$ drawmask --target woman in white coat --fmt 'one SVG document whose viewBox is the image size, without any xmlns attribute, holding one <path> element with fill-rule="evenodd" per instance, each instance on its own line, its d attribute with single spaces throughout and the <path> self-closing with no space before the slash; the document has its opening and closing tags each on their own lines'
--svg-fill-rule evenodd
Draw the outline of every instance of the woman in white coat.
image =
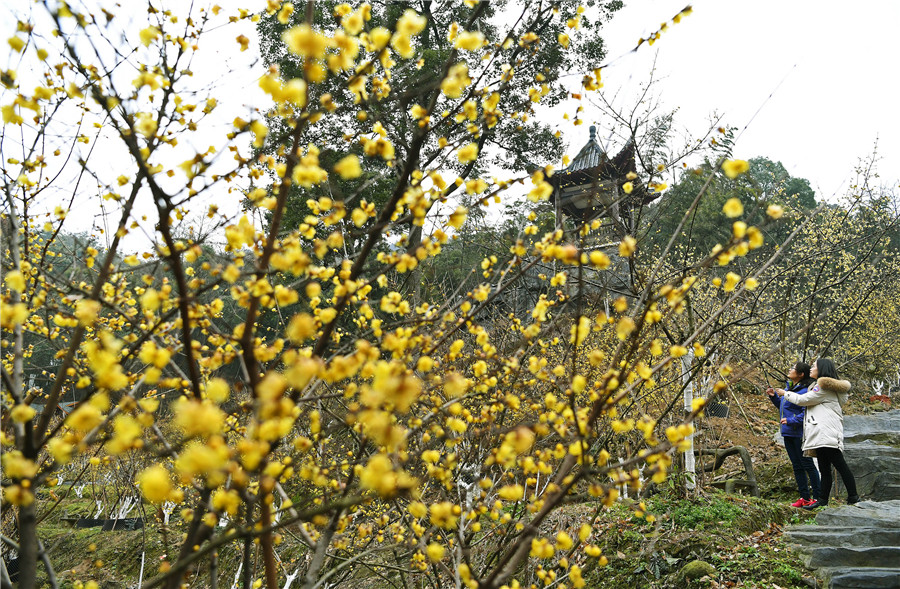
<svg viewBox="0 0 900 589">
<path fill-rule="evenodd" d="M 811 367 L 810 376 L 818 381 L 808 388 L 806 394 L 800 395 L 789 391 L 777 390 L 777 394 L 795 405 L 807 407 L 804 424 L 802 449 L 806 455 L 816 456 L 821 476 L 821 490 L 819 500 L 803 508 L 812 509 L 827 505 L 833 481 L 831 466 L 838 471 L 848 492 L 848 504 L 853 504 L 859 501 L 854 477 L 843 456 L 843 423 L 842 406 L 846 403 L 851 385 L 849 381 L 839 379 L 836 367 L 831 359 L 819 358 Z"/>
</svg>

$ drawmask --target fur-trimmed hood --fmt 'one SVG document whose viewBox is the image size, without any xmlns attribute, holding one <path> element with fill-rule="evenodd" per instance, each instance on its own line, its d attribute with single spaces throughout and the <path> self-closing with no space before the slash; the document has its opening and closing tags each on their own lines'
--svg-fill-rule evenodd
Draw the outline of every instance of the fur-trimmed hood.
<svg viewBox="0 0 900 589">
<path fill-rule="evenodd" d="M 828 377 L 820 377 L 817 382 L 819 388 L 823 391 L 833 393 L 837 398 L 839 404 L 842 408 L 846 403 L 848 399 L 848 394 L 852 384 L 848 381 L 830 378 Z"/>
<path fill-rule="evenodd" d="M 849 381 L 830 378 L 828 377 L 822 377 L 817 380 L 817 382 L 820 388 L 831 391 L 839 395 L 848 393 L 851 387 L 851 383 Z"/>
</svg>

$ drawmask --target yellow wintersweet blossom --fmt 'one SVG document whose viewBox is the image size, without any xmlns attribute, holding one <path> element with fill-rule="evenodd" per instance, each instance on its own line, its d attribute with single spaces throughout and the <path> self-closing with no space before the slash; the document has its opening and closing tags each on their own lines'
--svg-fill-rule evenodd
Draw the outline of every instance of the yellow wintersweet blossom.
<svg viewBox="0 0 900 589">
<path fill-rule="evenodd" d="M 226 513 L 230 515 L 235 515 L 240 507 L 241 501 L 240 495 L 233 489 L 228 490 L 221 488 L 214 492 L 211 499 L 213 508 L 218 511 Z"/>
<path fill-rule="evenodd" d="M 84 432 L 89 432 L 103 422 L 104 416 L 98 408 L 90 404 L 81 404 L 77 409 L 70 414 L 66 421 L 66 425 L 73 430 Z"/>
<path fill-rule="evenodd" d="M 484 35 L 478 31 L 461 31 L 454 41 L 454 47 L 470 51 L 475 51 L 481 48 L 485 41 Z"/>
<path fill-rule="evenodd" d="M 553 192 L 553 187 L 550 183 L 546 181 L 544 171 L 538 170 L 531 175 L 531 180 L 534 186 L 527 194 L 527 198 L 532 202 L 539 202 L 547 200 Z"/>
<path fill-rule="evenodd" d="M 18 404 L 8 413 L 14 422 L 20 423 L 24 423 L 32 419 L 36 413 L 35 409 L 28 405 L 22 404 Z"/>
<path fill-rule="evenodd" d="M 458 160 L 462 163 L 466 163 L 474 161 L 477 158 L 479 151 L 477 143 L 468 143 L 468 144 L 460 148 L 457 153 Z"/>
<path fill-rule="evenodd" d="M 630 334 L 635 330 L 636 326 L 633 320 L 629 317 L 623 317 L 618 321 L 616 330 L 618 338 L 623 341 L 627 339 Z"/>
<path fill-rule="evenodd" d="M 762 246 L 764 242 L 764 237 L 761 231 L 757 228 L 752 226 L 748 228 L 747 233 L 748 243 L 751 250 L 756 249 Z"/>
<path fill-rule="evenodd" d="M 151 26 L 144 29 L 139 32 L 139 37 L 141 42 L 144 46 L 148 46 L 159 37 L 160 31 L 157 27 Z"/>
<path fill-rule="evenodd" d="M 335 172 L 344 180 L 357 178 L 362 174 L 362 170 L 360 164 L 358 156 L 350 154 L 338 161 L 334 168 Z"/>
<path fill-rule="evenodd" d="M 13 36 L 8 39 L 8 44 L 14 51 L 18 53 L 22 51 L 25 45 L 25 41 L 21 38 L 17 36 Z"/>
<path fill-rule="evenodd" d="M 143 470 L 137 477 L 136 483 L 140 489 L 143 496 L 150 502 L 158 505 L 168 500 L 173 490 L 172 483 L 168 471 L 163 467 L 158 465 L 154 465 Z"/>
<path fill-rule="evenodd" d="M 736 286 L 740 281 L 740 276 L 733 272 L 729 272 L 726 276 L 725 283 L 723 289 L 726 292 L 730 292 L 734 290 Z"/>
<path fill-rule="evenodd" d="M 435 543 L 430 543 L 426 549 L 426 553 L 428 557 L 431 562 L 437 562 L 443 559 L 445 552 L 444 547 L 439 544 Z"/>
<path fill-rule="evenodd" d="M 745 160 L 733 160 L 729 159 L 722 163 L 722 168 L 728 178 L 734 179 L 748 171 L 750 167 L 748 162 Z"/>
<path fill-rule="evenodd" d="M 283 5 L 279 11 L 277 16 L 278 22 L 284 25 L 289 23 L 294 10 L 293 4 L 288 2 Z"/>
<path fill-rule="evenodd" d="M 366 20 L 368 20 L 371 10 L 370 5 L 366 3 L 356 10 L 343 15 L 341 21 L 341 25 L 348 34 L 353 35 L 359 34 L 362 30 Z"/>
<path fill-rule="evenodd" d="M 784 210 L 782 206 L 776 204 L 772 204 L 767 207 L 767 214 L 770 218 L 774 219 L 778 219 L 783 216 Z"/>
<path fill-rule="evenodd" d="M 284 33 L 284 40 L 291 52 L 303 58 L 324 59 L 327 49 L 333 46 L 333 41 L 321 33 L 313 29 L 308 24 L 304 23 L 303 24 L 293 27 Z"/>
<path fill-rule="evenodd" d="M 255 240 L 256 231 L 245 214 L 243 215 L 237 225 L 230 225 L 226 227 L 225 234 L 229 247 L 236 250 L 241 248 L 244 244 L 252 244 Z"/>
<path fill-rule="evenodd" d="M 2 119 L 5 124 L 20 125 L 24 122 L 24 118 L 17 113 L 15 104 L 2 105 Z"/>
<path fill-rule="evenodd" d="M 307 153 L 302 157 L 300 163 L 294 167 L 292 175 L 292 181 L 305 188 L 310 188 L 314 185 L 323 182 L 327 179 L 327 173 L 319 165 L 319 149 L 313 145 L 309 145 L 307 149 Z"/>
<path fill-rule="evenodd" d="M 105 448 L 111 455 L 118 455 L 142 444 L 138 440 L 142 433 L 142 428 L 139 422 L 133 416 L 126 414 L 118 414 L 113 421 L 113 437 L 106 443 Z"/>
<path fill-rule="evenodd" d="M 589 255 L 589 259 L 591 264 L 595 267 L 599 269 L 605 269 L 609 267 L 611 262 L 609 257 L 604 252 L 600 251 L 592 251 Z"/>
<path fill-rule="evenodd" d="M 627 258 L 633 255 L 637 248 L 637 243 L 634 237 L 626 235 L 620 243 L 619 248 L 619 252 L 620 256 Z"/>
<path fill-rule="evenodd" d="M 401 470 L 395 470 L 389 457 L 382 454 L 375 454 L 359 473 L 360 484 L 363 488 L 375 491 L 380 496 L 386 498 L 392 497 L 413 487 L 417 482 L 415 478 Z"/>
<path fill-rule="evenodd" d="M 182 430 L 186 437 L 207 436 L 220 432 L 225 421 L 225 414 L 211 402 L 191 400 L 181 396 L 175 403 L 173 409 L 175 425 Z"/>
<path fill-rule="evenodd" d="M 411 9 L 407 9 L 398 20 L 396 26 L 396 33 L 409 36 L 417 35 L 422 32 L 427 24 L 427 19 Z"/>
<path fill-rule="evenodd" d="M 693 399 L 691 404 L 693 412 L 701 411 L 707 403 L 706 398 L 698 397 Z"/>
<path fill-rule="evenodd" d="M 472 82 L 468 74 L 468 67 L 465 62 L 461 62 L 452 66 L 449 70 L 447 75 L 441 83 L 441 90 L 448 98 L 459 98 L 463 92 Z"/>
<path fill-rule="evenodd" d="M 274 101 L 278 103 L 289 103 L 299 108 L 305 107 L 307 103 L 307 96 L 308 84 L 302 79 L 296 78 L 284 83 L 275 75 L 271 74 L 267 74 L 260 78 L 259 85 L 262 90 L 271 96 Z"/>
<path fill-rule="evenodd" d="M 517 484 L 513 485 L 507 485 L 500 488 L 497 492 L 498 496 L 507 501 L 518 501 L 524 497 L 524 488 L 520 485 Z"/>
<path fill-rule="evenodd" d="M 455 229 L 460 229 L 465 222 L 467 217 L 467 211 L 466 207 L 458 206 L 456 210 L 452 213 L 448 219 L 447 224 Z"/>
<path fill-rule="evenodd" d="M 25 458 L 21 451 L 17 450 L 4 452 L 2 459 L 3 474 L 8 477 L 15 479 L 29 479 L 34 477 L 38 471 L 38 467 L 32 460 Z"/>
<path fill-rule="evenodd" d="M 458 517 L 461 512 L 460 507 L 448 501 L 430 504 L 429 510 L 431 523 L 443 529 L 451 529 L 455 527 Z"/>
<path fill-rule="evenodd" d="M 138 113 L 136 116 L 135 128 L 138 133 L 149 139 L 149 138 L 153 137 L 157 130 L 158 126 L 157 122 L 151 113 Z"/>
<path fill-rule="evenodd" d="M 18 270 L 13 270 L 6 273 L 3 280 L 10 289 L 20 293 L 24 291 L 26 285 L 24 276 L 22 272 Z"/>
<path fill-rule="evenodd" d="M 119 362 L 118 352 L 123 344 L 106 332 L 102 332 L 98 341 L 90 341 L 83 343 L 83 350 L 94 375 L 94 382 L 97 387 L 113 390 L 118 390 L 128 385 L 129 379 Z"/>
<path fill-rule="evenodd" d="M 230 387 L 224 379 L 220 378 L 213 378 L 208 381 L 206 387 L 206 397 L 212 401 L 220 404 L 225 402 L 229 399 L 230 393 Z"/>
<path fill-rule="evenodd" d="M 141 297 L 141 306 L 144 311 L 151 312 L 156 311 L 160 306 L 161 302 L 161 298 L 159 293 L 156 289 L 148 288 Z"/>
<path fill-rule="evenodd" d="M 744 208 L 740 200 L 736 197 L 732 197 L 726 201 L 723 207 L 723 211 L 727 217 L 731 218 L 735 218 L 740 216 L 744 213 Z"/>
<path fill-rule="evenodd" d="M 74 314 L 82 326 L 89 326 L 94 324 L 97 320 L 101 307 L 101 302 L 91 299 L 81 299 L 76 305 Z"/>
</svg>

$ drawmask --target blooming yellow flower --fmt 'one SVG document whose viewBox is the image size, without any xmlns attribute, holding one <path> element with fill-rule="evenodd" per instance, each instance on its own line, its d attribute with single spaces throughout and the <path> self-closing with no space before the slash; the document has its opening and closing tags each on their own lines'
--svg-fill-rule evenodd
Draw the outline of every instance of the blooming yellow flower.
<svg viewBox="0 0 900 589">
<path fill-rule="evenodd" d="M 141 42 L 144 46 L 148 46 L 152 42 L 160 35 L 160 31 L 156 26 L 151 26 L 144 29 L 139 32 L 139 37 Z"/>
<path fill-rule="evenodd" d="M 501 487 L 498 491 L 498 496 L 505 500 L 512 501 L 516 501 L 520 499 L 524 496 L 524 489 L 521 485 L 515 484 L 517 485 L 509 485 Z"/>
<path fill-rule="evenodd" d="M 10 416 L 16 423 L 24 423 L 33 418 L 36 412 L 31 406 L 23 404 L 17 404 L 10 412 Z"/>
<path fill-rule="evenodd" d="M 740 200 L 736 197 L 732 197 L 725 203 L 723 207 L 723 211 L 728 218 L 733 218 L 741 216 L 744 212 L 744 208 Z"/>
<path fill-rule="evenodd" d="M 290 51 L 295 54 L 305 58 L 323 59 L 328 48 L 333 45 L 333 41 L 317 31 L 313 30 L 308 24 L 306 23 L 293 27 L 284 33 L 284 39 Z"/>
<path fill-rule="evenodd" d="M 462 163 L 467 163 L 473 161 L 477 158 L 479 152 L 477 144 L 473 143 L 469 143 L 458 150 L 457 154 L 458 160 Z"/>
<path fill-rule="evenodd" d="M 16 52 L 21 52 L 25 45 L 25 41 L 21 38 L 17 36 L 13 36 L 8 39 L 8 43 L 11 48 Z"/>
<path fill-rule="evenodd" d="M 359 159 L 356 155 L 350 154 L 341 159 L 334 167 L 334 169 L 343 180 L 358 178 L 362 172 Z"/>
<path fill-rule="evenodd" d="M 467 87 L 471 84 L 471 80 L 468 74 L 468 68 L 465 62 L 461 62 L 451 67 L 447 75 L 441 83 L 441 89 L 444 94 L 450 98 L 459 98 Z"/>
<path fill-rule="evenodd" d="M 725 283 L 723 289 L 726 292 L 730 292 L 734 290 L 736 286 L 740 281 L 740 276 L 733 272 L 729 272 L 726 276 Z"/>
<path fill-rule="evenodd" d="M 397 32 L 404 35 L 410 36 L 419 34 L 425 27 L 427 23 L 426 18 L 420 15 L 411 9 L 407 9 L 397 22 L 396 27 Z"/>
<path fill-rule="evenodd" d="M 160 504 L 167 500 L 172 491 L 172 484 L 167 470 L 163 467 L 158 465 L 154 465 L 143 470 L 138 476 L 136 481 L 145 499 L 154 504 Z"/>
<path fill-rule="evenodd" d="M 746 173 L 749 169 L 749 163 L 745 160 L 731 160 L 729 159 L 722 163 L 722 168 L 726 175 L 731 179 L 735 179 L 740 175 Z"/>
<path fill-rule="evenodd" d="M 24 275 L 18 270 L 12 270 L 14 271 L 7 272 L 4 278 L 4 281 L 9 288 L 14 291 L 21 292 L 25 290 L 25 284 L 26 286 Z"/>
<path fill-rule="evenodd" d="M 135 127 L 138 133 L 149 139 L 156 133 L 158 127 L 157 122 L 150 113 L 138 113 Z"/>
<path fill-rule="evenodd" d="M 455 48 L 471 51 L 475 51 L 481 48 L 485 41 L 484 35 L 478 31 L 462 31 L 457 37 L 454 44 Z"/>
<path fill-rule="evenodd" d="M 674 345 L 670 347 L 670 355 L 676 358 L 681 357 L 687 354 L 687 349 L 683 346 L 678 345 Z"/>
<path fill-rule="evenodd" d="M 783 207 L 776 204 L 772 204 L 767 207 L 767 215 L 773 219 L 777 219 L 781 218 L 784 212 Z"/>
</svg>

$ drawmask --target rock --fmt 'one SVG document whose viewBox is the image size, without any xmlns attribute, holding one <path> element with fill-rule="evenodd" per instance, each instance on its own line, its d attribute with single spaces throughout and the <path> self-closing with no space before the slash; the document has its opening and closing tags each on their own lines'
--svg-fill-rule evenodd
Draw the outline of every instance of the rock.
<svg viewBox="0 0 900 589">
<path fill-rule="evenodd" d="M 874 415 L 845 417 L 845 456 L 856 479 L 859 492 L 868 500 L 849 506 L 825 508 L 817 512 L 815 526 L 797 526 L 786 530 L 785 537 L 794 544 L 808 566 L 817 569 L 817 575 L 824 577 L 824 587 L 832 589 L 884 589 L 900 587 L 900 411 L 894 410 Z M 840 488 L 837 495 L 845 493 Z"/>
<path fill-rule="evenodd" d="M 844 428 L 845 438 L 850 439 L 859 438 L 872 439 L 883 435 L 887 439 L 892 438 L 896 440 L 900 439 L 900 410 L 894 410 L 872 415 L 848 415 L 844 417 Z"/>
<path fill-rule="evenodd" d="M 694 580 L 707 576 L 711 576 L 716 574 L 716 569 L 710 564 L 701 560 L 694 560 L 683 566 L 679 574 L 683 579 Z"/>
</svg>

